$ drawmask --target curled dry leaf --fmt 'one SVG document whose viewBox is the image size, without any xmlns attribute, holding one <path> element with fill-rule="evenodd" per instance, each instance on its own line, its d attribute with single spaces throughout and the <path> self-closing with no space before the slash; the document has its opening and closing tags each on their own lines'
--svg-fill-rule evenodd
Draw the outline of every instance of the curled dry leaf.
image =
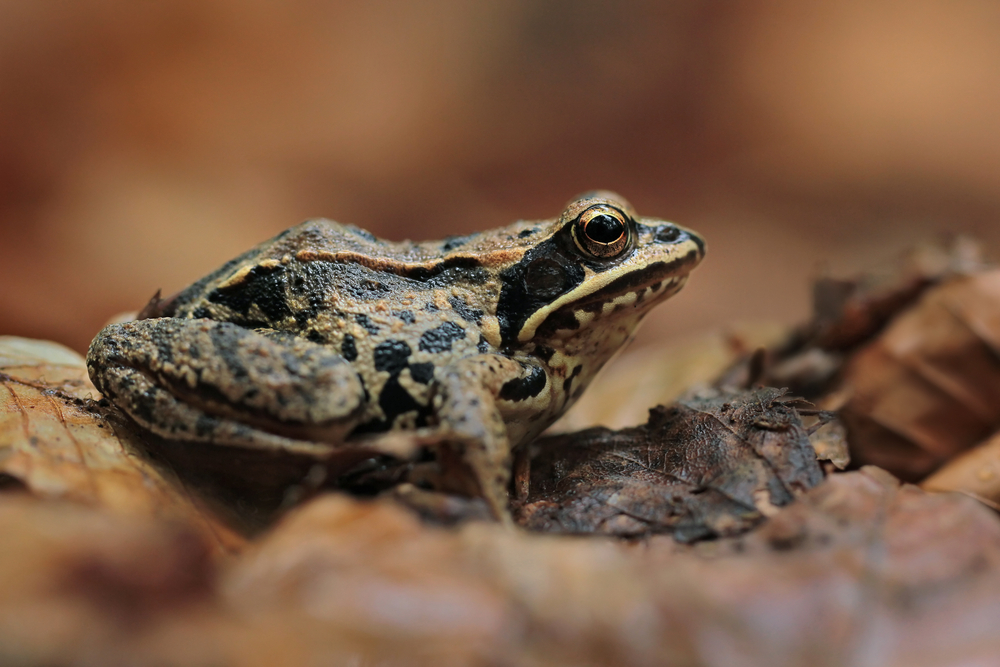
<svg viewBox="0 0 1000 667">
<path fill-rule="evenodd" d="M 777 389 L 761 389 L 738 394 L 716 393 L 690 398 L 670 407 L 653 409 L 645 426 L 617 431 L 598 429 L 545 439 L 537 444 L 528 499 L 515 513 L 519 523 L 533 530 L 579 533 L 596 532 L 627 536 L 670 531 L 681 542 L 744 531 L 822 480 L 823 474 L 793 400 Z"/>
<path fill-rule="evenodd" d="M 763 363 L 755 370 L 753 361 L 757 359 L 746 355 L 714 380 L 713 386 L 744 387 L 756 384 L 789 388 L 791 392 L 832 410 L 842 406 L 840 395 L 829 395 L 837 380 L 842 366 L 852 353 L 875 337 L 889 322 L 912 306 L 923 293 L 934 286 L 959 277 L 977 275 L 993 266 L 985 260 L 981 246 L 969 237 L 958 236 L 918 245 L 905 255 L 881 268 L 847 279 L 820 277 L 813 286 L 813 318 L 776 344 L 769 345 Z"/>
<path fill-rule="evenodd" d="M 854 461 L 879 465 L 906 479 L 920 479 L 955 455 L 975 445 L 1000 427 L 1000 270 L 991 270 L 972 276 L 957 278 L 926 292 L 915 306 L 899 316 L 870 344 L 853 356 L 844 370 L 842 390 L 848 398 L 840 414 L 847 425 Z"/>
<path fill-rule="evenodd" d="M 111 412 L 102 411 L 92 398 L 100 396 L 89 381 L 84 360 L 72 351 L 53 343 L 0 336 L 0 471 L 9 486 L 19 486 L 38 498 L 70 500 L 117 513 L 176 521 L 198 528 L 217 549 L 225 552 L 239 547 L 244 540 L 208 512 L 202 502 L 186 488 L 169 469 L 153 464 L 145 455 L 145 445 L 140 435 Z"/>
<path fill-rule="evenodd" d="M 988 268 L 980 243 L 968 237 L 956 236 L 948 239 L 917 245 L 908 253 L 882 271 L 870 271 L 852 279 L 819 278 L 814 285 L 814 319 L 807 328 L 810 344 L 825 350 L 846 350 L 866 341 L 898 313 L 913 303 L 925 289 L 932 285 L 958 276 L 975 274 Z"/>
</svg>

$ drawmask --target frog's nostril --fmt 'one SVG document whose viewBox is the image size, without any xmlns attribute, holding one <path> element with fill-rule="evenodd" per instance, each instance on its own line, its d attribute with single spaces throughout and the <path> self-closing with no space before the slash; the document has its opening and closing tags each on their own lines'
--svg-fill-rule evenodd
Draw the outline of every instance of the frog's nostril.
<svg viewBox="0 0 1000 667">
<path fill-rule="evenodd" d="M 655 236 L 656 241 L 664 243 L 672 243 L 678 241 L 682 235 L 681 231 L 674 225 L 666 224 L 668 225 L 661 225 L 657 230 Z"/>
</svg>

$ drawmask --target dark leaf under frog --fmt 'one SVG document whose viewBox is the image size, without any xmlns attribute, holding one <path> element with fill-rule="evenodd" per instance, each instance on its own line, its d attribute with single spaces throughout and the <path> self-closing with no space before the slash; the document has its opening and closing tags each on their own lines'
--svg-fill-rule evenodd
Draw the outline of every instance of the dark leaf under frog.
<svg viewBox="0 0 1000 667">
<path fill-rule="evenodd" d="M 651 533 L 669 533 L 682 542 L 738 533 L 753 527 L 777 507 L 789 504 L 794 498 L 823 480 L 823 473 L 796 408 L 800 404 L 782 390 L 767 388 L 738 393 L 720 393 L 688 399 L 672 406 L 654 408 L 646 425 L 617 431 L 601 428 L 547 438 L 537 444 L 538 455 L 532 460 L 530 491 L 526 502 L 514 514 L 523 527 L 541 531 L 639 536 Z"/>
</svg>

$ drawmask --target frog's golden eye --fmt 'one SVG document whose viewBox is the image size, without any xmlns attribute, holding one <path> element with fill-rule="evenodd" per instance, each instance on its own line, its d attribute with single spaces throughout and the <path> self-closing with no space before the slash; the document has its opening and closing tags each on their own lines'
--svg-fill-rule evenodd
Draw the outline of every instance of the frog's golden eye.
<svg viewBox="0 0 1000 667">
<path fill-rule="evenodd" d="M 601 258 L 609 258 L 617 256 L 628 248 L 631 235 L 629 221 L 625 214 L 613 207 L 603 204 L 598 204 L 587 209 L 579 215 L 573 226 L 573 237 L 578 247 L 587 254 Z"/>
</svg>

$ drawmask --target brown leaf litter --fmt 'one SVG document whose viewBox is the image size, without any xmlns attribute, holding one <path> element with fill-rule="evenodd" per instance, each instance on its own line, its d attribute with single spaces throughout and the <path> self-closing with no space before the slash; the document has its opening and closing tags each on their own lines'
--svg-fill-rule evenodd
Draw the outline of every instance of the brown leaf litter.
<svg viewBox="0 0 1000 667">
<path fill-rule="evenodd" d="M 626 537 L 668 531 L 681 542 L 743 532 L 821 481 L 824 476 L 796 408 L 800 403 L 779 390 L 766 388 L 750 392 L 729 393 L 712 392 L 651 410 L 649 421 L 644 426 L 616 431 L 601 428 L 542 439 L 535 446 L 529 498 L 516 512 L 519 523 L 535 531 L 583 533 L 596 532 Z"/>
<path fill-rule="evenodd" d="M 530 532 L 472 520 L 445 529 L 426 523 L 397 500 L 438 517 L 474 517 L 474 502 L 420 488 L 418 470 L 432 462 L 373 458 L 366 478 L 381 495 L 368 501 L 321 489 L 325 477 L 303 462 L 151 439 L 98 399 L 78 355 L 53 344 L 0 337 L 0 660 L 3 664 L 256 665 L 291 664 L 468 665 L 682 665 L 717 666 L 874 665 L 920 667 L 1000 663 L 1000 645 L 993 620 L 1000 615 L 1000 518 L 986 506 L 1000 506 L 1000 381 L 1000 271 L 986 267 L 974 246 L 962 241 L 923 249 L 887 275 L 819 284 L 816 318 L 780 343 L 719 372 L 751 347 L 752 336 L 716 341 L 672 368 L 700 387 L 670 406 L 654 408 L 645 426 L 554 435 L 534 443 L 521 470 L 526 497 L 514 512 Z M 929 493 L 899 482 L 878 467 L 845 473 L 847 443 L 859 462 L 877 461 L 914 480 L 941 466 L 923 485 L 962 493 Z M 682 389 L 677 381 L 659 382 L 646 362 L 639 384 L 670 399 Z M 639 399 L 623 380 L 614 392 L 633 413 Z M 602 415 L 618 414 L 610 398 Z M 842 423 L 816 408 L 840 412 Z"/>
</svg>

